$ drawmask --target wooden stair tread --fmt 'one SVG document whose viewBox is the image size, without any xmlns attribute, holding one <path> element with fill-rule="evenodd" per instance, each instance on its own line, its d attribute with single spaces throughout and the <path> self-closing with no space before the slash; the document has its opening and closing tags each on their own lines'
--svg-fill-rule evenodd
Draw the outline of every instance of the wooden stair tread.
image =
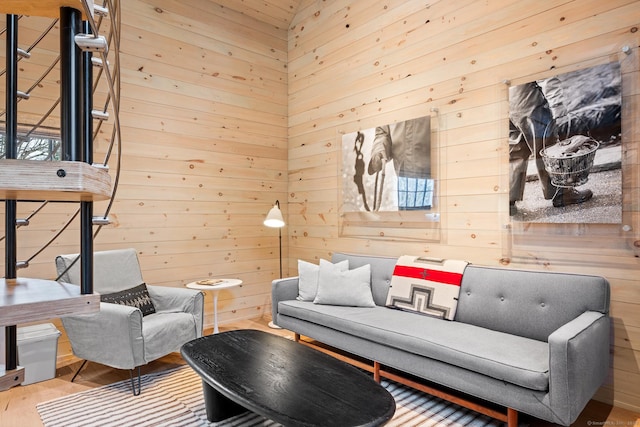
<svg viewBox="0 0 640 427">
<path fill-rule="evenodd" d="M 7 371 L 5 365 L 0 364 L 0 391 L 5 391 L 12 387 L 16 386 L 20 384 L 24 381 L 24 368 L 19 366 L 16 369 Z"/>
<path fill-rule="evenodd" d="M 58 281 L 29 278 L 18 278 L 12 280 L 0 279 L 0 326 L 15 325 L 60 317 L 66 315 L 98 312 L 100 308 L 100 294 L 81 294 L 79 286 Z"/>
<path fill-rule="evenodd" d="M 107 170 L 95 167 L 83 162 L 69 161 L 47 161 L 0 159 L 0 199 L 19 200 L 42 200 L 75 202 L 82 201 L 96 201 L 109 199 L 111 195 L 111 179 Z"/>
<path fill-rule="evenodd" d="M 40 0 L 36 1 L 14 0 L 2 0 L 0 3 L 0 13 L 9 14 L 35 16 L 41 16 L 55 18 L 60 17 L 60 7 L 70 7 L 78 10 L 82 12 L 85 19 L 86 17 L 83 7 L 83 0 Z M 93 11 L 94 0 L 88 0 L 90 10 Z"/>
</svg>

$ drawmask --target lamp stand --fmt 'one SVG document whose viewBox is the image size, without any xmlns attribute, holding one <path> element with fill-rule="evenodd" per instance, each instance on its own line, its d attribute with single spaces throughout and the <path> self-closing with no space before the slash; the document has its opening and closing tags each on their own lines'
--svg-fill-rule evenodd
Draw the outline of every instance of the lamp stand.
<svg viewBox="0 0 640 427">
<path fill-rule="evenodd" d="M 280 277 L 282 280 L 283 275 L 282 266 L 282 236 L 281 231 L 282 227 L 278 229 L 279 233 L 279 251 L 280 271 Z"/>
<path fill-rule="evenodd" d="M 279 228 L 279 251 L 280 271 L 280 277 L 281 279 L 283 275 L 282 270 L 282 240 L 281 229 L 283 228 Z M 268 324 L 269 328 L 276 329 L 282 329 L 281 327 L 275 324 L 272 319 Z"/>
</svg>

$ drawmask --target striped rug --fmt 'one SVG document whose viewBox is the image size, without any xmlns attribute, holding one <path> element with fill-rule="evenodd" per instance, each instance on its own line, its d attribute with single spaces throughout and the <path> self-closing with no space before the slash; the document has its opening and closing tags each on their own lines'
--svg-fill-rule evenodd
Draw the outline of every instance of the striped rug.
<svg viewBox="0 0 640 427">
<path fill-rule="evenodd" d="M 38 404 L 37 409 L 45 427 L 127 427 L 131 426 L 142 427 L 147 426 L 186 427 L 217 426 L 232 427 L 267 426 L 274 427 L 279 425 L 258 415 L 248 412 L 220 423 L 209 423 L 206 418 L 206 413 L 203 401 L 201 381 L 197 374 L 187 366 L 167 371 L 142 376 L 142 392 L 140 396 L 133 397 L 128 380 L 89 390 Z M 465 426 L 480 427 L 484 426 L 499 427 L 501 423 L 493 419 L 396 383 L 384 380 L 383 384 L 395 398 L 397 407 L 394 417 L 387 426 Z"/>
</svg>

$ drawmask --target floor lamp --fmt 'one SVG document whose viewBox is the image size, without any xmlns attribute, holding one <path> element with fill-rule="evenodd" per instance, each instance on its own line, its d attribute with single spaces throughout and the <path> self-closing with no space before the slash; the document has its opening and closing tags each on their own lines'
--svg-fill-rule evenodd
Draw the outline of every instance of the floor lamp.
<svg viewBox="0 0 640 427">
<path fill-rule="evenodd" d="M 275 204 L 268 213 L 264 221 L 265 226 L 274 228 L 278 228 L 279 234 L 279 245 L 280 279 L 283 276 L 282 271 L 282 235 L 281 231 L 285 224 L 280 207 L 279 200 L 276 200 Z M 271 320 L 268 325 L 268 326 L 275 329 L 280 329 L 280 327 L 274 324 Z"/>
</svg>

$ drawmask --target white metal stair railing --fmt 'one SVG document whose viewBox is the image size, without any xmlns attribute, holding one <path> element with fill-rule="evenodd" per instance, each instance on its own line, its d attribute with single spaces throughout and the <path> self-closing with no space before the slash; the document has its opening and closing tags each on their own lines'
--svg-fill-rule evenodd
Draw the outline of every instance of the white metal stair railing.
<svg viewBox="0 0 640 427">
<path fill-rule="evenodd" d="M 109 215 L 112 208 L 119 181 L 121 161 L 121 138 L 119 114 L 120 100 L 120 72 L 119 68 L 120 28 L 121 9 L 118 1 L 106 0 L 103 6 L 93 4 L 93 13 L 97 18 L 91 15 L 90 6 L 87 1 L 83 0 L 82 5 L 93 33 L 98 34 L 102 25 L 103 19 L 109 17 L 110 29 L 107 37 L 101 35 L 79 34 L 75 37 L 76 44 L 84 51 L 90 51 L 101 56 L 92 58 L 92 63 L 98 71 L 93 83 L 93 92 L 97 90 L 102 78 L 106 79 L 108 91 L 108 95 L 101 109 L 91 110 L 96 123 L 92 138 L 96 140 L 103 122 L 113 118 L 114 124 L 107 151 L 103 163 L 94 163 L 95 167 L 108 168 L 108 163 L 115 148 L 118 155 L 116 161 L 115 176 L 110 201 L 103 214 L 94 218 L 93 223 L 96 227 L 94 234 L 95 239 L 102 227 L 110 224 Z M 49 246 L 71 225 L 80 212 L 79 208 L 71 216 L 40 249 L 25 260 L 17 263 L 18 268 L 27 268 L 30 262 L 39 255 Z M 26 50 L 19 49 L 20 54 L 18 60 L 28 59 L 36 45 L 47 36 L 59 21 L 56 17 Z M 25 97 L 18 97 L 18 101 L 29 99 L 30 95 L 50 73 L 54 71 L 60 60 L 59 54 L 45 71 L 32 85 L 25 93 Z M 28 139 L 44 123 L 60 104 L 60 96 L 53 103 L 47 112 L 43 114 L 40 120 L 24 133 L 24 137 Z M 28 226 L 31 219 L 50 202 L 45 199 L 27 218 L 16 222 L 18 228 Z M 109 60 L 110 52 L 114 63 L 113 68 Z M 0 112 L 0 119 L 6 114 L 6 110 Z M 6 74 L 6 70 L 0 70 L 0 76 Z M 0 35 L 6 32 L 6 28 L 0 31 Z M 4 240 L 5 236 L 0 236 L 0 241 Z M 18 19 L 30 19 L 22 16 Z M 113 114 L 108 114 L 111 107 Z"/>
<path fill-rule="evenodd" d="M 97 226 L 93 236 L 94 240 L 103 226 L 111 224 L 108 216 L 112 208 L 119 182 L 121 166 L 121 128 L 119 116 L 120 100 L 120 65 L 119 58 L 121 26 L 121 10 L 118 0 L 105 0 L 103 6 L 93 5 L 93 12 L 99 16 L 99 23 L 105 17 L 110 17 L 111 29 L 108 38 L 99 35 L 99 27 L 91 15 L 90 7 L 87 0 L 82 0 L 83 6 L 86 15 L 90 17 L 88 21 L 92 34 L 79 34 L 75 36 L 75 42 L 83 51 L 96 52 L 100 54 L 100 60 L 92 60 L 93 65 L 99 67 L 99 75 L 94 86 L 94 92 L 101 75 L 106 77 L 109 93 L 103 110 L 92 110 L 92 116 L 98 121 L 98 125 L 94 132 L 94 139 L 96 138 L 103 122 L 109 118 L 108 110 L 109 104 L 113 110 L 114 125 L 109 146 L 102 165 L 106 168 L 115 145 L 118 154 L 112 193 L 107 207 L 103 216 L 93 218 L 93 224 Z M 110 45 L 115 49 L 115 66 L 111 72 L 108 56 Z M 60 279 L 67 271 L 62 271 L 55 280 Z M 81 258 L 77 257 L 69 266 L 67 270 Z M 65 229 L 70 224 L 71 220 L 65 225 Z"/>
</svg>

